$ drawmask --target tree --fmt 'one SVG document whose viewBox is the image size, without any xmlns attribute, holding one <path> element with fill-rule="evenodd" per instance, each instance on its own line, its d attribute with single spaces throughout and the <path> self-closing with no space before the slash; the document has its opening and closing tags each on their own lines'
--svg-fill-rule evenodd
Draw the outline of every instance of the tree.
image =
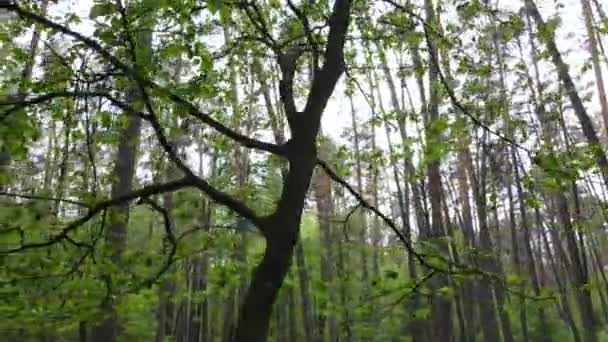
<svg viewBox="0 0 608 342">
<path fill-rule="evenodd" d="M 167 340 L 205 342 L 221 339 L 226 341 L 475 340 L 601 340 L 605 334 L 608 309 L 605 269 L 606 175 L 608 165 L 597 129 L 594 96 L 601 97 L 604 14 L 599 2 L 584 1 L 580 28 L 559 23 L 570 4 L 548 9 L 528 0 L 522 10 L 514 13 L 510 5 L 468 0 L 455 2 L 375 0 L 357 1 L 221 1 L 91 0 L 87 14 L 63 1 L 39 1 L 0 4 L 0 148 L 3 152 L 0 173 L 0 287 L 5 297 L 0 306 L 0 333 L 8 341 Z M 590 40 L 591 63 L 578 62 L 585 53 L 568 44 L 580 37 Z"/>
</svg>

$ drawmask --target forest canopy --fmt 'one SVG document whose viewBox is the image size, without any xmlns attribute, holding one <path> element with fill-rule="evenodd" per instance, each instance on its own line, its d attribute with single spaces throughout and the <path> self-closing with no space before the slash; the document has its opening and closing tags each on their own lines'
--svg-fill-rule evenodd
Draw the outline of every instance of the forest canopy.
<svg viewBox="0 0 608 342">
<path fill-rule="evenodd" d="M 524 0 L 506 3 L 483 0 L 82 0 L 0 0 L 0 339 L 7 341 L 180 341 L 185 342 L 334 341 L 577 341 L 608 341 L 608 157 L 608 102 L 606 94 L 608 26 L 607 5 L 599 0 Z"/>
</svg>

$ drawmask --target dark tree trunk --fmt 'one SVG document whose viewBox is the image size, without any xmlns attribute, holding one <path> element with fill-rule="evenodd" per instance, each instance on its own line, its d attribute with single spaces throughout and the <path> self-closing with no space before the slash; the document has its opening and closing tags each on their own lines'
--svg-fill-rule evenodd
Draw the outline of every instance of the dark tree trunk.
<svg viewBox="0 0 608 342">
<path fill-rule="evenodd" d="M 274 213 L 268 216 L 259 218 L 257 224 L 266 239 L 266 247 L 262 260 L 255 270 L 243 304 L 239 313 L 239 320 L 232 342 L 249 342 L 266 341 L 271 312 L 279 290 L 288 271 L 299 236 L 299 231 L 302 214 L 313 171 L 317 163 L 316 141 L 323 112 L 338 80 L 344 70 L 344 45 L 349 24 L 351 4 L 349 0 L 337 0 L 333 5 L 333 10 L 329 22 L 329 30 L 324 58 L 324 66 L 316 70 L 304 110 L 300 113 L 296 109 L 293 94 L 293 82 L 297 64 L 298 51 L 294 56 L 293 51 L 278 57 L 283 77 L 280 84 L 281 97 L 285 110 L 292 136 L 288 143 L 283 146 L 289 165 L 287 174 L 283 181 L 283 187 Z"/>
</svg>

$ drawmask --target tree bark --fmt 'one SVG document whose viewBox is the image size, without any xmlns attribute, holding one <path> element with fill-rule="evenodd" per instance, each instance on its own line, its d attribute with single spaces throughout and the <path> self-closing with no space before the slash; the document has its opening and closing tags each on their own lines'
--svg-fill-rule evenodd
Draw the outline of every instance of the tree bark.
<svg viewBox="0 0 608 342">
<path fill-rule="evenodd" d="M 541 284 L 536 269 L 535 258 L 531 244 L 532 238 L 528 221 L 527 206 L 525 202 L 526 195 L 523 190 L 516 155 L 515 147 L 511 146 L 511 155 L 513 174 L 515 178 L 515 182 L 518 200 L 521 224 L 524 235 L 524 246 L 528 269 L 528 275 L 531 281 L 534 293 L 537 297 L 541 295 Z M 540 328 L 539 329 L 539 340 L 547 342 L 552 340 L 550 331 L 545 311 L 543 307 L 539 306 L 537 310 Z"/>
</svg>

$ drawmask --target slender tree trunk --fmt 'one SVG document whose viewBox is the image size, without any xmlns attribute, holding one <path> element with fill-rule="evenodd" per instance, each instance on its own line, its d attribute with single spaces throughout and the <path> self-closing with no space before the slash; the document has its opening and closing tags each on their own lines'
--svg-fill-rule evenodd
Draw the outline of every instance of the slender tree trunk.
<svg viewBox="0 0 608 342">
<path fill-rule="evenodd" d="M 511 237 L 512 255 L 512 259 L 516 274 L 523 275 L 523 261 L 520 255 L 519 236 L 516 228 L 517 224 L 515 214 L 515 205 L 512 186 L 513 178 L 511 174 L 505 175 L 509 209 L 509 222 Z M 505 123 L 507 133 L 512 140 L 513 138 L 513 131 L 510 117 L 509 116 L 509 109 L 507 95 L 507 91 L 504 78 L 504 66 L 503 62 L 504 50 L 504 45 L 499 42 L 498 34 L 493 27 L 493 39 L 492 39 L 499 71 L 500 101 L 503 120 Z M 522 334 L 522 341 L 525 342 L 529 341 L 529 332 L 525 293 L 526 285 L 524 281 L 518 289 L 522 293 L 519 297 L 519 315 Z M 512 167 L 517 167 L 516 160 L 512 158 L 511 163 Z M 522 224 L 523 226 L 526 217 L 521 217 Z M 525 255 L 531 259 L 531 255 Z"/>
<path fill-rule="evenodd" d="M 511 156 L 513 172 L 515 179 L 519 208 L 521 224 L 524 235 L 524 243 L 525 253 L 527 260 L 528 272 L 534 293 L 537 297 L 541 295 L 541 287 L 538 275 L 536 270 L 535 259 L 531 244 L 532 238 L 528 221 L 527 206 L 525 202 L 526 195 L 523 190 L 517 162 L 515 147 L 511 146 Z M 543 307 L 539 306 L 537 310 L 540 328 L 539 335 L 539 340 L 548 342 L 552 340 L 551 333 L 548 324 L 545 311 Z"/>
<path fill-rule="evenodd" d="M 428 161 L 427 171 L 428 175 L 428 186 L 431 210 L 431 237 L 442 252 L 447 252 L 449 248 L 442 239 L 446 234 L 444 223 L 442 216 L 442 186 L 440 170 L 440 159 L 434 158 Z M 431 299 L 434 335 L 434 339 L 438 341 L 452 341 L 453 337 L 453 332 L 451 318 L 452 315 L 451 300 L 435 294 Z M 439 119 L 439 105 L 440 99 L 437 84 L 439 80 L 439 74 L 438 55 L 433 39 L 428 41 L 429 54 L 432 62 L 429 67 L 429 87 L 430 95 L 428 111 L 428 123 L 431 125 Z M 425 0 L 425 9 L 427 22 L 432 27 L 436 27 L 437 21 L 434 6 L 432 0 Z M 449 280 L 447 275 L 441 274 L 432 280 L 432 286 L 435 291 L 445 286 L 449 286 Z M 426 144 L 431 145 L 436 141 L 440 140 L 441 136 L 435 136 L 431 135 L 427 131 Z"/>
<path fill-rule="evenodd" d="M 327 312 L 329 305 L 335 303 L 333 287 L 334 282 L 333 279 L 334 269 L 333 265 L 334 255 L 332 251 L 336 243 L 333 237 L 331 220 L 334 216 L 334 205 L 332 195 L 331 179 L 319 169 L 313 183 L 319 226 L 321 233 L 321 244 L 322 248 L 321 263 L 321 279 L 327 289 L 326 294 L 320 301 L 317 323 L 318 333 L 317 338 L 319 342 L 325 341 L 325 325 L 327 322 L 328 334 L 331 342 L 337 341 L 338 337 L 338 328 L 336 318 L 334 312 Z M 328 150 L 329 146 L 321 146 L 319 154 L 322 159 L 326 161 L 329 156 Z"/>
<path fill-rule="evenodd" d="M 535 208 L 535 216 L 537 229 L 541 230 L 543 242 L 546 248 L 550 265 L 552 270 L 555 275 L 555 280 L 557 284 L 561 303 L 561 307 L 557 303 L 558 310 L 563 312 L 563 316 L 570 329 L 574 342 L 581 342 L 580 334 L 577 326 L 568 300 L 568 296 L 564 285 L 560 278 L 560 274 L 563 274 L 563 269 L 559 268 L 551 250 L 551 246 L 545 230 L 543 228 L 542 223 L 542 219 L 539 208 Z"/>
<path fill-rule="evenodd" d="M 581 126 L 584 135 L 588 143 L 592 148 L 593 155 L 602 175 L 603 180 L 605 185 L 608 186 L 608 160 L 604 152 L 600 147 L 600 143 L 591 119 L 588 114 L 577 91 L 574 83 L 570 75 L 568 65 L 564 62 L 555 42 L 553 32 L 543 39 L 553 62 L 557 70 L 560 82 L 562 83 L 569 98 L 574 111 Z M 538 31 L 546 29 L 545 23 L 533 0 L 525 0 L 527 14 L 534 19 Z"/>
<path fill-rule="evenodd" d="M 397 189 L 397 197 L 400 217 L 404 228 L 403 232 L 409 242 L 412 239 L 410 218 L 409 189 L 407 182 L 402 183 L 399 177 L 399 173 L 396 159 L 390 158 L 394 179 Z M 405 114 L 400 107 L 396 89 L 394 81 L 386 60 L 386 57 L 383 48 L 378 43 L 378 51 L 382 64 L 382 69 L 389 88 L 391 103 L 393 111 L 400 112 L 398 119 L 398 125 L 404 141 L 407 137 L 405 126 L 406 121 Z M 407 327 L 406 332 L 411 334 L 414 342 L 420 342 L 425 340 L 424 331 L 419 321 L 415 319 L 409 319 L 409 324 L 403 327 Z M 408 251 L 408 271 L 411 281 L 415 281 L 418 279 L 414 255 Z M 406 312 L 415 312 L 420 305 L 419 295 L 415 292 L 411 299 L 405 304 Z M 385 124 L 387 142 L 388 142 L 389 153 L 392 155 L 394 150 L 388 125 Z M 381 113 L 385 114 L 384 109 Z M 381 94 L 378 94 L 380 99 Z M 403 171 L 407 172 L 407 169 Z"/>
<path fill-rule="evenodd" d="M 288 335 L 289 337 L 288 341 L 297 341 L 301 340 L 297 337 L 299 336 L 297 328 L 296 306 L 295 297 L 294 299 L 295 294 L 294 287 L 290 285 L 286 290 L 287 294 L 288 318 L 288 327 L 289 331 Z M 293 278 L 293 273 L 289 276 Z"/>
<path fill-rule="evenodd" d="M 41 32 L 39 28 L 34 25 L 33 28 L 32 37 L 30 41 L 29 52 L 28 57 L 23 68 L 17 89 L 17 100 L 19 101 L 24 98 L 25 98 L 28 84 L 31 81 L 33 68 L 36 62 L 36 58 L 38 55 L 38 50 Z M 4 173 L 6 169 L 10 164 L 12 158 L 9 150 L 6 149 L 5 144 L 0 145 L 0 173 Z M 48 0 L 43 0 L 41 3 L 40 9 L 42 13 L 46 13 L 48 4 Z M 8 185 L 3 182 L 0 185 L 0 192 L 7 191 Z"/>
<path fill-rule="evenodd" d="M 310 342 L 314 341 L 314 335 L 313 312 L 312 310 L 313 306 L 310 291 L 310 278 L 306 266 L 305 255 L 302 242 L 299 242 L 296 247 L 295 256 L 299 282 L 300 293 L 302 305 L 302 309 L 304 332 L 306 342 Z"/>
<path fill-rule="evenodd" d="M 470 200 L 470 189 L 469 176 L 467 173 L 467 160 L 471 160 L 470 143 L 470 136 L 467 132 L 463 132 L 458 141 L 457 158 L 458 162 L 456 172 L 458 183 L 459 198 L 462 206 L 462 229 L 465 242 L 465 247 L 468 249 L 475 248 L 476 244 L 473 223 L 473 218 Z M 463 311 L 466 318 L 464 329 L 462 333 L 462 341 L 475 341 L 475 323 L 477 319 L 474 303 L 475 281 L 469 279 L 465 279 L 462 287 Z M 453 79 L 450 64 L 449 50 L 443 45 L 439 49 L 439 54 L 443 67 L 443 71 L 448 83 L 452 85 Z M 443 35 L 443 27 L 441 23 L 440 15 L 438 13 L 438 31 Z M 458 115 L 457 120 L 462 120 L 460 111 L 456 108 Z"/>
<path fill-rule="evenodd" d="M 118 179 L 113 187 L 112 194 L 113 198 L 129 193 L 132 189 L 132 182 L 134 174 L 136 154 L 137 142 L 141 125 L 141 119 L 137 116 L 130 116 L 129 123 L 127 127 L 121 135 L 114 172 Z M 114 223 L 107 228 L 106 240 L 108 245 L 112 247 L 111 259 L 113 263 L 118 263 L 123 252 L 126 246 L 126 238 L 129 206 L 126 204 L 118 207 L 114 211 L 118 222 Z M 97 342 L 112 342 L 116 341 L 119 331 L 119 319 L 116 312 L 113 308 L 113 305 L 110 300 L 102 306 L 102 311 L 106 317 L 96 326 L 92 330 L 92 341 Z M 110 289 L 111 279 L 108 275 L 106 279 L 107 284 Z M 134 94 L 132 94 L 130 99 L 134 99 Z"/>
<path fill-rule="evenodd" d="M 477 215 L 479 223 L 479 248 L 482 255 L 479 258 L 480 265 L 483 270 L 491 272 L 497 272 L 496 262 L 493 255 L 493 248 L 487 218 L 487 206 L 486 202 L 485 185 L 487 176 L 487 147 L 482 147 L 482 152 L 481 170 L 479 176 L 479 180 L 472 181 L 474 195 L 476 199 Z M 482 330 L 485 340 L 490 341 L 499 341 L 500 335 L 492 285 L 489 279 L 483 278 L 478 282 L 479 310 Z M 503 334 L 505 338 L 512 338 L 512 334 L 509 323 L 506 327 L 503 321 Z M 467 161 L 469 174 L 474 174 L 472 162 Z"/>
<path fill-rule="evenodd" d="M 177 327 L 173 322 L 176 318 L 176 307 L 174 299 L 177 285 L 173 278 L 175 269 L 168 270 L 170 277 L 162 281 L 159 287 L 159 304 L 157 310 L 157 323 L 156 342 L 163 342 L 166 337 L 175 338 Z M 175 234 L 176 228 L 174 221 L 173 212 L 175 207 L 174 202 L 173 193 L 169 192 L 162 195 L 162 199 L 164 208 L 169 215 L 169 222 L 170 228 Z M 172 163 L 167 163 L 164 170 L 160 170 L 164 175 L 165 181 L 172 181 L 180 178 L 180 173 L 176 166 Z M 182 134 L 180 134 L 176 121 L 170 112 L 170 117 L 166 119 L 170 123 L 171 131 L 170 137 L 176 141 L 180 139 Z M 179 85 L 183 62 L 180 57 L 177 62 L 173 77 L 173 82 Z M 166 255 L 171 247 L 168 236 L 163 238 L 162 254 Z"/>
<path fill-rule="evenodd" d="M 340 281 L 340 303 L 342 311 L 341 314 L 341 329 L 343 332 L 345 341 L 352 341 L 353 339 L 351 311 L 350 299 L 348 291 L 349 271 L 347 268 L 346 260 L 348 260 L 348 254 L 344 247 L 344 241 L 338 241 L 338 253 L 337 268 L 338 278 Z"/>
<path fill-rule="evenodd" d="M 415 220 L 420 237 L 423 238 L 430 236 L 430 224 L 425 204 L 426 199 L 423 182 L 418 182 L 418 176 L 410 155 L 407 153 L 403 160 L 403 166 L 411 188 L 414 208 Z M 421 318 L 413 318 L 411 323 L 416 325 L 418 330 L 417 335 L 420 341 L 426 341 L 431 339 L 431 324 L 430 320 Z M 399 122 L 399 132 L 401 137 L 401 141 L 404 146 L 408 146 L 409 140 L 405 124 L 405 118 Z M 414 258 L 410 258 L 408 267 L 412 281 L 416 281 L 418 278 Z M 402 85 L 407 94 L 409 107 L 413 114 L 416 112 L 412 97 L 406 83 L 402 81 Z M 412 299 L 412 308 L 416 308 L 420 306 L 421 298 L 417 292 Z M 419 92 L 424 94 L 424 89 L 422 81 L 422 74 L 417 73 L 417 76 L 421 82 L 418 82 Z M 423 115 L 427 109 L 426 101 L 423 94 L 421 98 L 423 111 Z M 409 46 L 415 55 L 418 51 L 416 46 Z"/>
<path fill-rule="evenodd" d="M 593 25 L 593 15 L 590 0 L 581 0 L 582 10 L 586 28 L 590 54 L 597 88 L 600 105 L 601 113 L 604 123 L 605 134 L 608 138 L 608 103 L 599 57 L 598 46 L 595 29 Z"/>
<path fill-rule="evenodd" d="M 352 125 L 355 160 L 356 181 L 358 193 L 363 193 L 363 181 L 361 157 L 360 138 L 358 125 L 356 115 L 355 109 L 351 96 L 350 100 Z M 367 248 L 365 247 L 367 239 L 366 229 L 367 225 L 367 222 L 365 213 L 361 213 L 361 229 L 359 238 L 364 244 L 363 249 L 362 247 L 360 256 L 361 262 L 361 279 L 364 289 L 368 287 L 369 282 L 368 259 Z"/>
<path fill-rule="evenodd" d="M 117 178 L 112 187 L 112 199 L 132 192 L 133 179 L 135 172 L 135 165 L 141 125 L 141 117 L 136 115 L 129 115 L 127 127 L 120 134 L 119 143 L 113 175 Z M 114 209 L 113 214 L 115 218 L 114 223 L 106 228 L 106 242 L 111 250 L 111 263 L 119 263 L 123 252 L 126 247 L 126 239 L 129 211 L 129 204 L 125 202 Z M 115 342 L 119 334 L 120 322 L 112 300 L 108 299 L 101 307 L 102 318 L 98 325 L 94 326 L 91 332 L 91 341 L 96 342 Z M 135 57 L 145 59 L 150 54 L 152 35 L 151 27 L 145 27 L 141 31 L 136 38 L 138 45 L 142 47 L 142 55 Z M 127 102 L 137 105 L 138 91 L 136 86 L 126 92 Z M 106 276 L 105 280 L 107 288 L 112 289 L 112 280 L 110 276 Z M 146 4 L 153 9 L 154 0 L 148 0 Z"/>
<path fill-rule="evenodd" d="M 600 295 L 604 314 L 604 318 L 605 322 L 608 322 L 608 301 L 606 297 L 608 296 L 608 279 L 599 255 L 598 250 L 600 247 L 596 237 L 593 233 L 590 237 L 591 248 L 591 258 L 594 265 L 596 269 L 596 273 L 599 274 L 604 286 L 604 289 L 598 288 L 598 292 Z"/>
<path fill-rule="evenodd" d="M 595 320 L 590 291 L 586 285 L 588 281 L 579 249 L 567 199 L 562 190 L 551 190 L 550 195 L 554 204 L 558 219 L 565 233 L 569 252 L 568 264 L 576 287 L 576 296 L 580 309 L 581 318 L 585 335 L 585 341 L 590 342 L 598 340 L 595 330 Z M 590 120 L 580 102 L 581 108 L 577 109 L 577 100 L 580 101 L 568 72 L 567 67 L 563 62 L 551 37 L 546 42 L 555 64 L 558 69 L 558 73 L 578 117 L 588 141 L 591 145 L 590 136 L 595 137 L 595 132 L 590 121 L 587 129 L 583 123 L 584 119 Z M 535 109 L 542 127 L 544 141 L 552 156 L 554 152 L 553 145 L 555 129 L 547 116 L 543 106 L 538 104 Z M 534 19 L 539 27 L 543 25 L 541 16 L 531 0 L 526 0 L 529 15 Z M 601 158 L 606 158 L 601 150 L 595 154 L 599 159 L 598 164 L 602 170 Z M 536 55 L 533 49 L 533 59 L 538 80 Z M 539 95 L 542 99 L 541 87 L 538 87 Z M 530 37 L 531 45 L 535 41 Z"/>
</svg>

